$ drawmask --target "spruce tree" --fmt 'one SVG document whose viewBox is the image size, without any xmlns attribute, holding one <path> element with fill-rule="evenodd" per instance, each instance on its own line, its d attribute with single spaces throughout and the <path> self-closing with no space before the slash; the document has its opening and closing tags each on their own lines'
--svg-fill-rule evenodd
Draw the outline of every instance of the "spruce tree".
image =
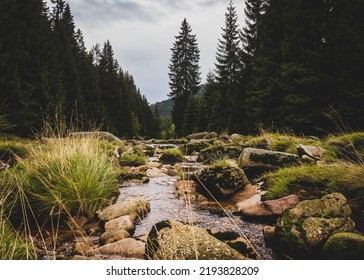
<svg viewBox="0 0 364 280">
<path fill-rule="evenodd" d="M 200 53 L 195 35 L 192 34 L 192 29 L 185 18 L 182 22 L 179 35 L 175 36 L 176 40 L 171 50 L 172 50 L 171 62 L 169 66 L 169 70 L 170 83 L 169 81 L 170 91 L 169 96 L 172 98 L 173 102 L 172 118 L 176 128 L 176 132 L 179 136 L 183 134 L 183 127 L 184 115 L 186 111 L 186 107 L 190 96 L 197 94 L 198 88 L 200 81 L 200 69 L 199 65 Z"/>
<path fill-rule="evenodd" d="M 232 1 L 230 0 L 225 17 L 225 26 L 222 30 L 222 39 L 219 38 L 216 56 L 217 63 L 215 63 L 216 69 L 216 79 L 219 86 L 219 92 L 221 96 L 219 99 L 222 103 L 218 106 L 223 111 L 219 112 L 221 118 L 225 120 L 223 125 L 226 129 L 231 123 L 232 113 L 231 109 L 238 90 L 238 86 L 239 54 L 240 46 L 239 33 L 237 21 L 238 19 L 236 9 Z"/>
</svg>

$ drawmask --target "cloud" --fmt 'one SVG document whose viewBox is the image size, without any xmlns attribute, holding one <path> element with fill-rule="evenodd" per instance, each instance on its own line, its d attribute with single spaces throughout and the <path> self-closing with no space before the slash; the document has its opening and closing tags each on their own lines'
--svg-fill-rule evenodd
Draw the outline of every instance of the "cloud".
<svg viewBox="0 0 364 280">
<path fill-rule="evenodd" d="M 137 85 L 146 96 L 151 103 L 165 99 L 169 91 L 168 82 L 168 67 L 171 54 L 171 48 L 179 31 L 183 17 L 187 19 L 192 28 L 192 32 L 196 35 L 200 50 L 201 57 L 200 61 L 201 71 L 201 78 L 205 78 L 209 70 L 214 68 L 217 41 L 221 34 L 221 28 L 224 24 L 226 7 L 230 0 L 106 0 L 68 0 L 77 28 L 82 29 L 87 49 L 98 42 L 102 43 L 109 39 L 113 47 L 115 56 L 122 68 L 132 74 Z M 243 14 L 243 1 L 235 1 L 238 13 Z M 238 22 L 243 23 L 244 18 L 240 17 Z"/>
</svg>

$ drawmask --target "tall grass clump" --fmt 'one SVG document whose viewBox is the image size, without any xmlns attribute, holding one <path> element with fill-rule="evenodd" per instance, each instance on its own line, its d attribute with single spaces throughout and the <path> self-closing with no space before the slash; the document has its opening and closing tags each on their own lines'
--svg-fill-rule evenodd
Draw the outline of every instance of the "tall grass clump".
<svg viewBox="0 0 364 280">
<path fill-rule="evenodd" d="M 352 202 L 356 202 L 360 208 L 364 208 L 364 166 L 350 163 L 336 163 L 338 164 L 325 166 L 315 165 L 305 165 L 297 167 L 291 167 L 278 170 L 278 171 L 266 174 L 264 178 L 267 186 L 267 193 L 263 196 L 267 199 L 276 199 L 291 194 L 295 194 L 300 195 L 301 199 L 316 198 L 328 193 L 336 192 L 340 192 L 349 198 Z"/>
<path fill-rule="evenodd" d="M 12 228 L 11 224 L 8 219 L 9 214 L 14 205 L 16 198 L 16 191 L 13 187 L 10 176 L 5 172 L 0 173 L 0 260 L 18 260 L 29 259 L 33 258 L 32 250 L 31 250 L 30 246 L 23 237 Z"/>
<path fill-rule="evenodd" d="M 62 138 L 55 138 L 43 145 L 37 145 L 32 147 L 29 152 L 29 157 L 25 160 L 19 163 L 21 169 L 24 170 L 24 176 L 22 182 L 22 189 L 28 201 L 32 211 L 37 219 L 46 219 L 51 216 L 57 214 L 61 216 L 70 215 L 77 215 L 81 214 L 90 216 L 107 204 L 110 199 L 117 191 L 116 171 L 114 170 L 109 158 L 100 147 L 100 142 L 94 138 L 76 138 L 72 139 Z"/>
<path fill-rule="evenodd" d="M 327 139 L 325 143 L 328 150 L 337 157 L 341 159 L 350 161 L 358 163 L 364 163 L 364 132 L 353 132 L 351 133 L 347 133 L 336 136 L 332 136 Z"/>
</svg>

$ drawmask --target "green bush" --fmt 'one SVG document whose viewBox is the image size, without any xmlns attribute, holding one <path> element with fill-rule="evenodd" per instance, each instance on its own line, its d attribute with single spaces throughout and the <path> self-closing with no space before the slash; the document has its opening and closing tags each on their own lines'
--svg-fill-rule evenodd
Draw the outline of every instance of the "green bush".
<svg viewBox="0 0 364 280">
<path fill-rule="evenodd" d="M 126 153 L 128 154 L 124 154 L 119 160 L 119 162 L 121 166 L 131 166 L 136 167 L 141 166 L 146 164 L 146 159 L 144 156 L 144 155 L 136 153 Z"/>
</svg>

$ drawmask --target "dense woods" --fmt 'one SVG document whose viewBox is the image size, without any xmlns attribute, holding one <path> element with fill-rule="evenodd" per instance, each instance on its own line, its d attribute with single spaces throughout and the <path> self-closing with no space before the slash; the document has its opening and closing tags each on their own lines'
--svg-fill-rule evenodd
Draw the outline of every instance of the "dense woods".
<svg viewBox="0 0 364 280">
<path fill-rule="evenodd" d="M 6 118 L 8 122 L 12 127 L 9 132 L 23 136 L 28 136 L 41 129 L 45 121 L 51 124 L 56 120 L 75 126 L 81 129 L 105 129 L 118 135 L 130 137 L 140 135 L 153 137 L 159 134 L 158 125 L 146 99 L 140 92 L 135 83 L 131 74 L 122 68 L 115 59 L 111 44 L 108 40 L 102 45 L 96 44 L 90 52 L 86 50 L 81 30 L 76 30 L 70 7 L 64 0 L 54 0 L 51 8 L 47 7 L 45 1 L 37 0 L 22 1 L 12 0 L 2 0 L 0 6 L 0 115 Z"/>
<path fill-rule="evenodd" d="M 277 0 L 246 0 L 245 5 L 245 22 L 239 21 L 234 3 L 230 0 L 225 15 L 226 20 L 217 47 L 215 69 L 208 74 L 204 96 L 186 104 L 184 115 L 190 115 L 195 112 L 194 124 L 187 123 L 195 131 L 212 130 L 216 131 L 223 130 L 245 134 L 257 132 L 260 128 L 289 130 L 296 133 L 319 134 L 334 131 L 339 124 L 354 130 L 363 129 L 362 103 L 364 105 L 364 77 L 360 67 L 364 62 L 364 2 L 359 0 L 311 0 L 303 1 L 293 0 L 289 1 Z M 190 118 L 184 117 L 190 122 Z"/>
</svg>

